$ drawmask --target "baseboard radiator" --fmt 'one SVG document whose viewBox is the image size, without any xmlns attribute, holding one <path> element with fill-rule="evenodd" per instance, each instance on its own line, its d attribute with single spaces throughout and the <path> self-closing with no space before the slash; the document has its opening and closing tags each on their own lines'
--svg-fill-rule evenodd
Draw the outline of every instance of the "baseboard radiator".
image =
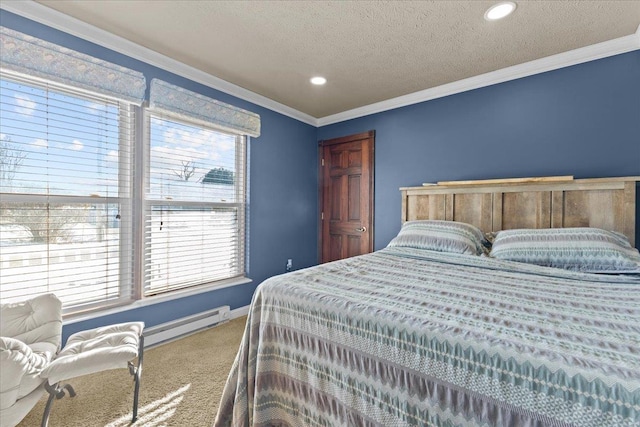
<svg viewBox="0 0 640 427">
<path fill-rule="evenodd" d="M 149 347 L 175 339 L 228 320 L 230 315 L 230 306 L 223 306 L 208 311 L 185 317 L 151 327 L 144 330 L 145 347 Z"/>
</svg>

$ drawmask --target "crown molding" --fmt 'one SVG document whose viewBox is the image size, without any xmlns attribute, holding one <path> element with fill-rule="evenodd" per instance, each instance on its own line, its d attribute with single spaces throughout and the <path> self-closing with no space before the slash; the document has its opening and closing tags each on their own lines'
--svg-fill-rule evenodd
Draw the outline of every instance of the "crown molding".
<svg viewBox="0 0 640 427">
<path fill-rule="evenodd" d="M 427 101 L 512 80 L 612 56 L 640 49 L 640 25 L 634 34 L 546 57 L 461 80 L 368 105 L 317 119 L 318 127 L 332 124 Z"/>
<path fill-rule="evenodd" d="M 0 8 L 78 37 L 215 89 L 316 127 L 324 126 L 439 98 L 500 83 L 640 49 L 640 25 L 634 34 L 524 63 L 402 96 L 320 118 L 317 118 L 194 68 L 125 39 L 30 0 L 3 0 L 0 4 Z"/>
<path fill-rule="evenodd" d="M 246 89 L 192 67 L 106 31 L 38 3 L 32 0 L 3 0 L 0 4 L 0 8 L 99 45 L 125 55 L 189 79 L 196 82 L 303 122 L 317 127 L 317 119 L 307 114 Z"/>
</svg>

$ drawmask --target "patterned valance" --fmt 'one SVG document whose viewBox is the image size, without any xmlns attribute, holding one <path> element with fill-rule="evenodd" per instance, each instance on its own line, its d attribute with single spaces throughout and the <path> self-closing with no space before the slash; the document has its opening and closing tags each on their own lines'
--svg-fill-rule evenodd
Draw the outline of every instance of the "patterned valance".
<svg viewBox="0 0 640 427">
<path fill-rule="evenodd" d="M 260 136 L 260 115 L 216 100 L 157 79 L 152 79 L 150 94 L 150 108 L 155 111 L 171 113 L 190 120 L 198 120 L 235 133 L 256 137 Z"/>
<path fill-rule="evenodd" d="M 138 104 L 143 102 L 146 89 L 146 79 L 142 73 L 36 38 L 4 27 L 0 27 L 0 65 L 2 69 L 30 76 L 37 77 Z"/>
</svg>

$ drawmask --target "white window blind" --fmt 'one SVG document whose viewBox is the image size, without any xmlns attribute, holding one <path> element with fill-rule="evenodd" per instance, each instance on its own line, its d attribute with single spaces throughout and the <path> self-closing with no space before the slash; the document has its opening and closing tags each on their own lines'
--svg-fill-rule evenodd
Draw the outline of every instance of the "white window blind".
<svg viewBox="0 0 640 427">
<path fill-rule="evenodd" d="M 130 148 L 134 139 L 133 108 L 128 103 L 46 82 L 0 73 L 0 256 L 0 294 L 2 302 L 8 302 L 47 292 L 54 292 L 64 303 L 65 311 L 76 311 L 132 299 L 131 260 L 131 195 L 130 174 L 132 155 Z"/>
<path fill-rule="evenodd" d="M 173 116 L 148 112 L 146 122 L 149 138 L 144 210 L 145 214 L 145 276 L 144 295 L 150 295 L 196 285 L 211 283 L 244 275 L 245 229 L 245 178 L 246 140 L 244 136 L 227 133 Z"/>
</svg>

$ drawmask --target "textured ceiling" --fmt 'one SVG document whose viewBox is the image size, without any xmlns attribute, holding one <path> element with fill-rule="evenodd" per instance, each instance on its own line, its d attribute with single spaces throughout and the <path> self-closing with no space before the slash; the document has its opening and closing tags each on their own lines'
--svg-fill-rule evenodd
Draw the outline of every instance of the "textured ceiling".
<svg viewBox="0 0 640 427">
<path fill-rule="evenodd" d="M 483 17 L 485 11 L 494 1 L 250 1 L 58 0 L 41 0 L 40 3 L 227 81 L 310 115 L 319 118 L 562 52 L 633 34 L 640 24 L 640 1 L 516 1 L 518 6 L 515 13 L 501 21 L 487 22 Z M 329 81 L 323 88 L 309 85 L 309 78 L 315 75 L 325 76 Z"/>
</svg>

